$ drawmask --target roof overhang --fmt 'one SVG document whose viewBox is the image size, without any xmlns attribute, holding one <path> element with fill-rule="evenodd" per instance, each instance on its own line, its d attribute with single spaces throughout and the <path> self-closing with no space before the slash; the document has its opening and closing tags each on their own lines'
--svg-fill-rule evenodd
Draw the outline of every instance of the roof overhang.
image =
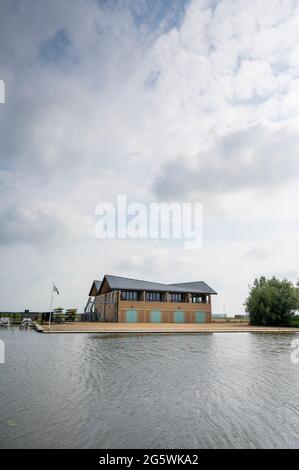
<svg viewBox="0 0 299 470">
<path fill-rule="evenodd" d="M 173 284 L 165 284 L 141 280 L 109 275 L 105 274 L 102 281 L 94 281 L 98 293 L 90 295 L 97 295 L 114 290 L 129 290 L 155 292 L 155 291 L 160 292 L 187 293 L 211 295 L 217 295 L 217 292 L 215 291 L 203 281 L 199 281 Z"/>
</svg>

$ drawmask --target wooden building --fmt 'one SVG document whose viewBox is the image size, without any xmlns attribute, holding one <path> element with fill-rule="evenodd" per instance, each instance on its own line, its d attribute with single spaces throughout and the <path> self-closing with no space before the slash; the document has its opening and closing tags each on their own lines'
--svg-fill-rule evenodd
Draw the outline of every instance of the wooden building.
<svg viewBox="0 0 299 470">
<path fill-rule="evenodd" d="M 94 281 L 89 292 L 89 299 L 85 308 L 85 313 L 91 313 L 97 321 L 110 322 L 135 322 L 172 323 L 203 323 L 210 322 L 212 313 L 211 301 L 212 295 L 218 294 L 203 281 L 189 282 L 173 284 L 164 284 L 109 275 L 105 275 L 102 281 Z"/>
</svg>

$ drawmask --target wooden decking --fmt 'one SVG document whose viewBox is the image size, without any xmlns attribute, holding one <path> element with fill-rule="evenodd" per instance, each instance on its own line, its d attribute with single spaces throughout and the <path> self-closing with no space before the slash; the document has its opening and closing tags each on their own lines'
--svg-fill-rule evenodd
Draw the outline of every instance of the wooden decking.
<svg viewBox="0 0 299 470">
<path fill-rule="evenodd" d="M 148 334 L 167 333 L 181 334 L 192 333 L 231 333 L 236 332 L 273 333 L 299 333 L 299 328 L 275 327 L 262 327 L 250 326 L 245 323 L 213 323 L 197 324 L 151 323 L 107 323 L 85 322 L 75 322 L 73 323 L 66 323 L 59 325 L 52 325 L 50 329 L 48 325 L 44 325 L 39 327 L 38 331 L 44 333 L 50 334 L 63 333 L 84 333 L 119 334 L 128 333 L 133 334 L 144 333 Z"/>
</svg>

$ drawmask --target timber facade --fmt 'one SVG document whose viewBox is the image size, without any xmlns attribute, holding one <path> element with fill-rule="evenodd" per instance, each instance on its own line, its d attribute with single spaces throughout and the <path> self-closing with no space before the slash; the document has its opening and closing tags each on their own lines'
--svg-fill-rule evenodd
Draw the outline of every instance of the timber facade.
<svg viewBox="0 0 299 470">
<path fill-rule="evenodd" d="M 212 296 L 218 294 L 203 281 L 172 284 L 164 284 L 121 277 L 117 276 L 105 275 L 102 281 L 94 281 L 89 293 L 89 298 L 84 312 L 93 314 L 95 321 L 108 322 L 133 323 L 206 323 L 211 322 L 212 310 Z"/>
</svg>

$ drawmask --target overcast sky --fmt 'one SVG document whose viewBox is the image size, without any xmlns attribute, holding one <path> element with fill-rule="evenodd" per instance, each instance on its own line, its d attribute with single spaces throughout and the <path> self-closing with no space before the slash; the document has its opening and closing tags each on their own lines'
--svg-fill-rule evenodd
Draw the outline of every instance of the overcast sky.
<svg viewBox="0 0 299 470">
<path fill-rule="evenodd" d="M 0 310 L 49 309 L 51 283 L 53 279 L 62 293 L 54 302 L 64 307 L 84 307 L 92 281 L 107 273 L 164 282 L 204 280 L 220 293 L 214 302 L 214 313 L 221 313 L 225 303 L 227 314 L 241 313 L 249 284 L 259 275 L 286 277 L 294 281 L 298 279 L 299 253 L 299 4 L 298 0 L 109 0 L 0 0 L 0 76 L 6 86 L 6 104 L 0 104 L 0 260 Z M 185 250 L 182 244 L 164 241 L 100 240 L 95 237 L 95 206 L 102 201 L 115 202 L 118 193 L 127 194 L 130 201 L 163 201 L 202 202 L 204 206 L 204 243 L 200 250 Z"/>
</svg>

